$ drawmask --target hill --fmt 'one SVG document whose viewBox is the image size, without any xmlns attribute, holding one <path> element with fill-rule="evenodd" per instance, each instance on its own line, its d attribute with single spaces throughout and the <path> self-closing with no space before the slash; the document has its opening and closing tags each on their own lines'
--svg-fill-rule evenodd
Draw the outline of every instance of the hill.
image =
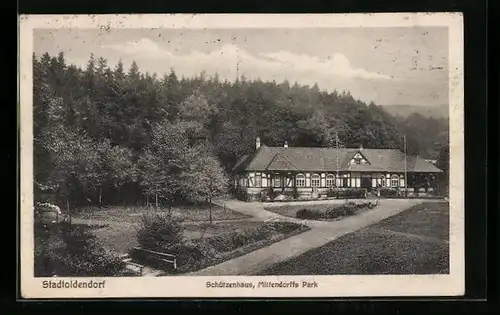
<svg viewBox="0 0 500 315">
<path fill-rule="evenodd" d="M 387 111 L 390 114 L 394 116 L 401 116 L 405 118 L 409 116 L 410 114 L 414 113 L 418 113 L 426 117 L 439 118 L 448 118 L 449 115 L 448 110 L 448 104 L 442 104 L 440 105 L 429 106 L 427 105 L 382 105 L 383 109 Z"/>
</svg>

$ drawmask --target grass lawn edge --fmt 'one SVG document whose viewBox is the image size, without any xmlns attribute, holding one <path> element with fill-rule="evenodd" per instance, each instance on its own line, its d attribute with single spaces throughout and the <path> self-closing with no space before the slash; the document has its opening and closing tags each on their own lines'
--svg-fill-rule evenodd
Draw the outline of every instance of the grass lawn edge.
<svg viewBox="0 0 500 315">
<path fill-rule="evenodd" d="M 229 252 L 224 253 L 223 256 L 216 260 L 208 261 L 200 267 L 194 270 L 187 271 L 180 273 L 174 273 L 162 272 L 156 276 L 158 277 L 165 276 L 188 276 L 192 272 L 196 272 L 225 262 L 245 255 L 249 253 L 263 248 L 284 240 L 291 237 L 299 235 L 312 229 L 308 226 L 301 226 L 303 227 L 292 232 L 285 234 L 280 234 L 276 235 L 271 238 L 252 243 Z"/>
</svg>

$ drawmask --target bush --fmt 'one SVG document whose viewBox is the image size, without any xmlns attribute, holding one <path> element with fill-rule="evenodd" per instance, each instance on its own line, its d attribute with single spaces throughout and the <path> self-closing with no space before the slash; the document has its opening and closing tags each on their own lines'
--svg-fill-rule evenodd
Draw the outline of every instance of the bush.
<svg viewBox="0 0 500 315">
<path fill-rule="evenodd" d="M 325 213 L 326 218 L 328 219 L 332 219 L 343 216 L 347 216 L 354 215 L 356 211 L 357 210 L 358 210 L 357 206 L 355 205 L 346 204 L 339 207 L 331 208 L 327 209 Z"/>
<path fill-rule="evenodd" d="M 325 218 L 325 215 L 323 211 L 307 209 L 302 209 L 296 212 L 296 218 L 303 219 L 313 220 L 317 220 Z"/>
<path fill-rule="evenodd" d="M 152 250 L 160 251 L 166 251 L 177 246 L 182 242 L 183 234 L 183 229 L 180 223 L 172 218 L 169 214 L 159 213 L 153 213 L 144 214 L 140 227 L 137 232 L 137 240 L 141 247 Z"/>
<path fill-rule="evenodd" d="M 267 194 L 267 191 L 262 191 L 260 194 L 260 201 L 263 202 L 269 201 L 269 198 Z"/>
<path fill-rule="evenodd" d="M 56 276 L 83 276 L 87 277 L 98 276 L 115 276 L 123 272 L 125 265 L 118 255 L 114 252 L 107 249 L 94 235 L 90 233 L 87 226 L 78 226 L 66 224 L 54 228 L 46 229 L 39 227 L 35 229 L 35 276 L 39 277 Z"/>
<path fill-rule="evenodd" d="M 383 197 L 387 198 L 396 197 L 398 196 L 398 191 L 394 189 L 386 188 L 381 188 L 380 191 L 380 196 Z"/>
<path fill-rule="evenodd" d="M 313 209 L 302 209 L 296 212 L 296 218 L 302 219 L 317 220 L 325 220 L 337 218 L 342 216 L 346 216 L 355 215 L 356 211 L 364 209 L 373 207 L 374 204 L 370 202 L 357 203 L 349 202 L 343 205 L 328 207 L 325 211 Z"/>
<path fill-rule="evenodd" d="M 293 232 L 301 228 L 301 225 L 291 222 L 270 222 L 272 223 L 267 223 L 267 228 L 282 234 L 288 234 Z"/>
<path fill-rule="evenodd" d="M 366 190 L 362 188 L 333 188 L 328 191 L 328 197 L 331 197 L 339 199 L 346 198 L 365 198 L 366 196 Z"/>
<path fill-rule="evenodd" d="M 267 196 L 270 200 L 274 200 L 278 195 L 278 193 L 274 191 L 274 190 L 271 186 L 267 191 Z"/>
<path fill-rule="evenodd" d="M 179 245 L 176 250 L 179 268 L 178 272 L 186 272 L 206 267 L 227 259 L 233 255 L 237 251 L 262 241 L 270 239 L 274 235 L 291 233 L 299 229 L 302 225 L 290 222 L 272 222 L 264 225 L 258 228 L 250 228 L 242 231 L 230 233 L 199 239 L 188 240 Z"/>
</svg>

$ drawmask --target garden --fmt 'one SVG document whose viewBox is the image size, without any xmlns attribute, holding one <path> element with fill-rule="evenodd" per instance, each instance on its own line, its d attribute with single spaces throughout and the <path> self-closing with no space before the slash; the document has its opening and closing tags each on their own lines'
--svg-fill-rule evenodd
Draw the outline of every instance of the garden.
<svg viewBox="0 0 500 315">
<path fill-rule="evenodd" d="M 373 209 L 378 206 L 378 201 L 367 201 L 363 200 L 359 201 L 351 201 L 339 204 L 318 204 L 303 206 L 305 205 L 293 205 L 273 206 L 269 206 L 264 209 L 281 215 L 300 219 L 315 220 L 337 220 L 343 217 L 355 215 L 361 211 L 366 210 Z"/>
<path fill-rule="evenodd" d="M 212 222 L 208 219 L 207 208 L 190 206 L 167 209 L 125 208 L 116 207 L 102 210 L 88 211 L 81 211 L 73 216 L 71 224 L 67 223 L 47 227 L 35 226 L 35 276 L 108 276 L 139 275 L 126 268 L 128 264 L 123 261 L 124 256 L 131 257 L 137 263 L 160 271 L 163 275 L 185 273 L 205 268 L 245 254 L 291 236 L 307 231 L 308 227 L 299 224 L 284 222 L 257 222 L 249 220 L 247 216 L 212 204 Z M 174 269 L 170 264 L 157 264 L 143 255 L 137 255 L 136 247 L 147 250 L 176 256 L 178 268 Z"/>
<path fill-rule="evenodd" d="M 188 224 L 184 225 L 180 222 L 173 219 L 167 214 L 155 213 L 150 213 L 144 215 L 137 237 L 140 247 L 152 251 L 176 255 L 178 268 L 174 270 L 170 268 L 165 268 L 165 274 L 185 273 L 202 269 L 245 254 L 292 236 L 309 230 L 309 228 L 300 224 L 288 222 L 259 222 L 245 221 L 237 223 L 218 223 L 214 224 L 206 223 L 199 225 Z M 186 237 L 182 235 L 185 229 L 201 230 L 201 235 L 194 237 Z M 140 257 L 135 257 L 141 263 Z"/>
</svg>

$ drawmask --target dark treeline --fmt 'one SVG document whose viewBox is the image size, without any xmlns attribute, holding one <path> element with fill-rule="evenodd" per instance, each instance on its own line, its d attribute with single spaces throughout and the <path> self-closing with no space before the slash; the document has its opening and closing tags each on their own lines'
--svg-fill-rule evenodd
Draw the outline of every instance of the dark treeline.
<svg viewBox="0 0 500 315">
<path fill-rule="evenodd" d="M 240 156 L 253 151 L 257 135 L 268 146 L 282 146 L 285 140 L 292 146 L 334 146 L 337 134 L 342 146 L 356 146 L 361 144 L 367 148 L 402 148 L 403 134 L 407 134 L 409 153 L 437 159 L 441 148 L 447 140 L 448 122 L 414 114 L 405 119 L 391 116 L 374 103 L 366 104 L 353 98 L 349 92 L 324 92 L 316 85 L 311 87 L 285 82 L 265 82 L 241 77 L 235 82 L 220 80 L 217 75 L 211 76 L 202 73 L 192 78 L 179 78 L 173 71 L 163 76 L 141 72 L 134 62 L 128 70 L 120 62 L 111 68 L 105 59 L 91 56 L 85 70 L 65 63 L 64 56 L 61 52 L 58 56 L 33 56 L 34 106 L 35 184 L 38 191 L 51 192 L 67 203 L 143 203 L 178 199 L 189 200 L 208 199 L 222 191 L 217 188 L 227 182 L 227 172 Z"/>
</svg>

